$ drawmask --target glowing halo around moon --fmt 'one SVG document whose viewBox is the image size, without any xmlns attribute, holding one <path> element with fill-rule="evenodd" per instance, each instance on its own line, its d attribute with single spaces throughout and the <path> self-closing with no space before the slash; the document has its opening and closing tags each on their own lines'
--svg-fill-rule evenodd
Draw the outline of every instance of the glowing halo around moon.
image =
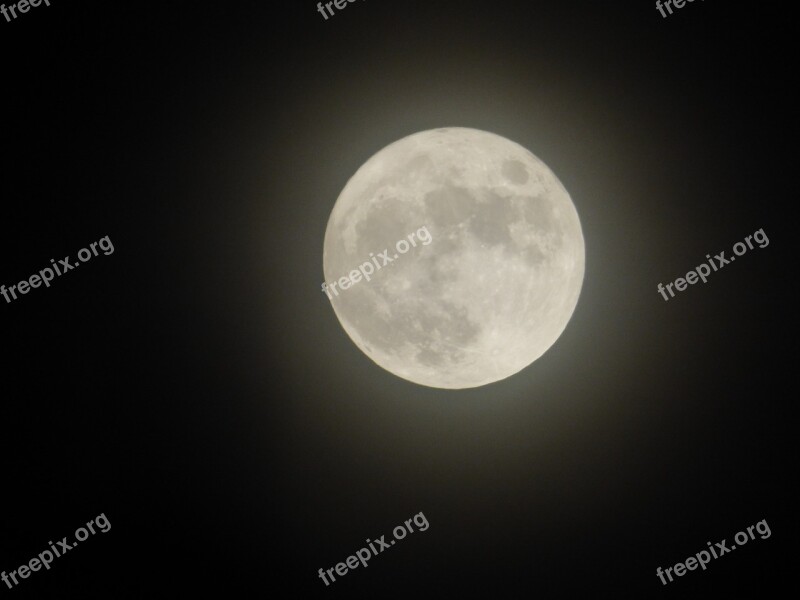
<svg viewBox="0 0 800 600">
<path fill-rule="evenodd" d="M 342 327 L 357 346 L 378 365 L 401 378 L 426 386 L 455 389 L 476 387 L 507 378 L 531 364 L 556 342 L 573 314 L 582 287 L 585 259 L 584 242 L 578 214 L 568 193 L 548 167 L 525 148 L 499 135 L 468 128 L 447 128 L 420 132 L 394 142 L 370 158 L 345 185 L 330 215 L 324 240 L 323 267 L 326 282 L 336 282 L 369 261 L 380 266 L 378 257 L 385 249 L 393 260 L 366 279 L 326 292 Z M 432 237 L 428 245 L 397 246 L 398 242 L 424 227 Z"/>
</svg>

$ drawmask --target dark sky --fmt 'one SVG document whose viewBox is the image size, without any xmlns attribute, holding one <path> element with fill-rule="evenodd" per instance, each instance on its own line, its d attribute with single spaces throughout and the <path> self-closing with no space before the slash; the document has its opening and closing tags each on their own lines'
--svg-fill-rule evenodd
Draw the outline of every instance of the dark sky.
<svg viewBox="0 0 800 600">
<path fill-rule="evenodd" d="M 664 20 L 651 2 L 358 0 L 325 22 L 311 0 L 140 3 L 52 0 L 8 23 L 0 16 L 1 283 L 9 287 L 108 235 L 115 249 L 0 307 L 2 342 L 0 571 L 11 572 L 102 512 L 112 525 L 10 590 L 0 582 L 0 597 L 36 598 L 311 597 L 607 598 L 720 597 L 732 592 L 765 596 L 794 569 L 796 531 L 794 386 L 796 271 L 793 229 L 795 152 L 788 142 L 795 123 L 793 22 L 780 6 L 695 1 Z M 331 209 L 344 184 L 363 162 L 387 144 L 417 131 L 446 125 L 485 129 L 519 142 L 548 164 L 569 191 L 580 215 L 586 244 L 586 274 L 578 306 L 563 336 L 541 359 L 508 380 L 468 391 L 436 390 L 407 382 L 375 366 L 347 337 L 321 291 L 323 235 Z M 326 587 L 317 575 L 422 511 L 430 525 Z M 762 228 L 770 240 L 667 302 L 656 289 Z M 655 574 L 764 519 L 773 533 L 663 586 Z"/>
</svg>

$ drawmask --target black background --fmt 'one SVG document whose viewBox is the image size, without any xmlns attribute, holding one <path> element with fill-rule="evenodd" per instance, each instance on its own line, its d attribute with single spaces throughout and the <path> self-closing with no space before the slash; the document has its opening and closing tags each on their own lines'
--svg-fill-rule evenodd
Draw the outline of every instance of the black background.
<svg viewBox="0 0 800 600">
<path fill-rule="evenodd" d="M 108 234 L 116 249 L 0 308 L 3 365 L 0 413 L 0 570 L 12 571 L 102 512 L 113 525 L 11 590 L 0 584 L 0 596 L 34 598 L 153 598 L 218 594 L 227 597 L 428 597 L 714 597 L 757 592 L 771 598 L 794 564 L 796 462 L 792 440 L 795 272 L 794 173 L 793 22 L 783 6 L 695 1 L 664 20 L 651 2 L 443 2 L 358 0 L 325 22 L 311 0 L 141 3 L 53 0 L 9 23 L 0 18 L 1 284 L 12 285 Z M 444 125 L 483 128 L 519 142 L 547 163 L 568 189 L 580 214 L 588 255 L 580 304 L 563 336 L 538 362 L 503 382 L 459 392 L 420 387 L 374 366 L 347 338 L 320 288 L 323 234 L 334 201 L 349 177 L 374 152 L 407 134 Z M 655 290 L 762 227 L 771 241 L 666 303 Z M 663 587 L 655 573 L 764 518 L 773 533 Z M 326 588 L 317 575 L 421 511 L 431 524 Z"/>
</svg>

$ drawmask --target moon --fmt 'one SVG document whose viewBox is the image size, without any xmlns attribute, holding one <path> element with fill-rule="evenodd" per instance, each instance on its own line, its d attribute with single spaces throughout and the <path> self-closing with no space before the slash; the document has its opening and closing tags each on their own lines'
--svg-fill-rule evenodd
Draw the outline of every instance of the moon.
<svg viewBox="0 0 800 600">
<path fill-rule="evenodd" d="M 408 381 L 435 388 L 458 389 L 477 387 L 511 377 L 543 355 L 562 334 L 576 307 L 584 277 L 585 251 L 579 216 L 567 191 L 550 169 L 527 149 L 499 135 L 469 128 L 446 128 L 419 132 L 392 143 L 367 160 L 349 180 L 334 205 L 326 229 L 323 252 L 324 290 L 345 333 L 378 366 Z"/>
</svg>

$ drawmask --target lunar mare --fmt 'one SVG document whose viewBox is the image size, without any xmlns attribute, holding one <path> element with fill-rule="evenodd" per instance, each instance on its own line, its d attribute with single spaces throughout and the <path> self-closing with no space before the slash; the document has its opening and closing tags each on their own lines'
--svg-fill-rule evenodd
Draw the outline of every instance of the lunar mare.
<svg viewBox="0 0 800 600">
<path fill-rule="evenodd" d="M 407 254 L 377 271 L 369 280 L 331 298 L 332 307 L 344 330 L 358 347 L 379 366 L 404 379 L 426 386 L 455 389 L 475 387 L 508 378 L 538 359 L 560 337 L 576 307 L 584 275 L 584 241 L 577 212 L 568 193 L 548 167 L 521 145 L 492 133 L 466 128 L 447 128 L 421 132 L 392 143 L 370 158 L 345 185 L 330 215 L 324 240 L 323 267 L 326 282 L 346 273 L 385 249 L 395 252 L 394 244 L 409 232 L 427 226 L 433 241 L 428 246 L 417 246 Z"/>
</svg>

